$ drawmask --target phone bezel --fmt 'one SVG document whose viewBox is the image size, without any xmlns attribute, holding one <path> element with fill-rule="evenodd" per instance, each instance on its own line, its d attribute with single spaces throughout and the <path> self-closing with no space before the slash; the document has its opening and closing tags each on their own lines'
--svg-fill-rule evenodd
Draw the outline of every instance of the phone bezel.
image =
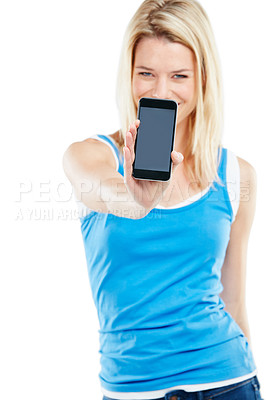
<svg viewBox="0 0 266 400">
<path fill-rule="evenodd" d="M 170 179 L 171 175 L 172 164 L 171 153 L 174 147 L 174 143 L 176 126 L 178 105 L 175 100 L 157 99 L 144 97 L 139 100 L 138 109 L 138 119 L 140 119 L 140 111 L 142 107 L 157 108 L 175 110 L 175 115 L 173 127 L 172 138 L 171 151 L 169 155 L 169 171 L 161 171 L 151 170 L 135 169 L 135 159 L 132 166 L 133 167 L 132 176 L 137 179 L 145 180 L 162 181 L 167 181 Z M 138 136 L 138 128 L 137 132 L 134 149 L 136 151 L 137 142 Z"/>
</svg>

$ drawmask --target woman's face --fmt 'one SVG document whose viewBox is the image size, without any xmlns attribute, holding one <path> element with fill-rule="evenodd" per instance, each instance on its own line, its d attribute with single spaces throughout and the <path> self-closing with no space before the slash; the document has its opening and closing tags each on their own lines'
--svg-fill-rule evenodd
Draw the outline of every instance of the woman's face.
<svg viewBox="0 0 266 400">
<path fill-rule="evenodd" d="M 196 89 L 196 64 L 193 52 L 185 46 L 179 43 L 174 43 L 169 41 L 164 38 L 142 38 L 136 47 L 132 81 L 132 88 L 134 103 L 137 108 L 140 97 L 149 97 L 175 100 L 178 104 L 178 124 L 187 119 L 195 107 L 197 98 Z"/>
</svg>

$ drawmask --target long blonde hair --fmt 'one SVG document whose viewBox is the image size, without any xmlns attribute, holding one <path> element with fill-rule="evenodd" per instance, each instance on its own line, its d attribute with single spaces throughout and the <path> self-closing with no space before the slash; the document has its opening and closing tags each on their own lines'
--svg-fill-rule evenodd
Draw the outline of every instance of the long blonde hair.
<svg viewBox="0 0 266 400">
<path fill-rule="evenodd" d="M 221 72 L 219 58 L 212 29 L 206 12 L 196 0 L 145 0 L 138 9 L 130 21 L 125 33 L 122 46 L 118 71 L 116 98 L 120 116 L 121 128 L 119 132 L 119 147 L 121 152 L 124 144 L 126 131 L 129 125 L 137 118 L 137 109 L 134 103 L 132 92 L 132 76 L 134 64 L 135 49 L 139 41 L 144 37 L 164 37 L 170 41 L 180 43 L 188 47 L 195 54 L 197 73 L 197 86 L 198 95 L 196 107 L 189 117 L 189 135 L 184 157 L 184 166 L 190 181 L 195 183 L 202 189 L 214 181 L 221 183 L 217 170 L 221 155 L 221 142 L 223 123 L 223 100 Z"/>
</svg>

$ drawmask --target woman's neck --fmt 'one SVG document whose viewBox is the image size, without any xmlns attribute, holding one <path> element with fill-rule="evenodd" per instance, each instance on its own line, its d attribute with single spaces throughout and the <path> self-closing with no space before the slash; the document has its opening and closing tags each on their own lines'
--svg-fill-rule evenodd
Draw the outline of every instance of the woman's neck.
<svg viewBox="0 0 266 400">
<path fill-rule="evenodd" d="M 189 139 L 189 121 L 187 117 L 185 120 L 184 120 L 180 123 L 178 123 L 178 119 L 177 118 L 177 123 L 175 135 L 175 139 L 174 150 L 183 154 L 183 156 L 186 151 L 187 146 Z"/>
</svg>

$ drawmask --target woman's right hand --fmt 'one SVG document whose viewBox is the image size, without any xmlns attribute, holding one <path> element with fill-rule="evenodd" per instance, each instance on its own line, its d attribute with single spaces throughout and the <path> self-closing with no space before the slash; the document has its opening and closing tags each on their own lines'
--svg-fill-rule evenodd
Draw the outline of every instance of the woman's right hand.
<svg viewBox="0 0 266 400">
<path fill-rule="evenodd" d="M 128 191 L 136 202 L 147 210 L 151 211 L 150 210 L 155 207 L 160 201 L 165 191 L 169 185 L 174 171 L 183 160 L 183 155 L 172 150 L 171 156 L 172 160 L 172 171 L 171 178 L 167 181 L 160 181 L 140 180 L 136 179 L 132 176 L 133 164 L 135 157 L 135 153 L 134 149 L 137 132 L 137 128 L 138 128 L 140 124 L 140 120 L 136 120 L 133 124 L 131 124 L 127 133 L 126 134 L 124 150 L 124 182 L 126 186 Z M 180 154 L 180 157 L 177 155 Z"/>
</svg>

